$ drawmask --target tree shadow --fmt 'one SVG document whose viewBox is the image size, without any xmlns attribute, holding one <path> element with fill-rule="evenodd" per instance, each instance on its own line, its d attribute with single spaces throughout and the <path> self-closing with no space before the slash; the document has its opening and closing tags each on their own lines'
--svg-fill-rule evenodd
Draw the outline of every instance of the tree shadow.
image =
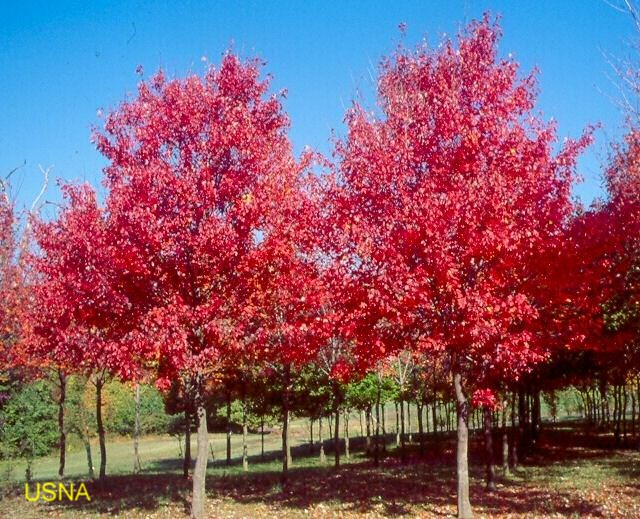
<svg viewBox="0 0 640 519">
<path fill-rule="evenodd" d="M 240 460 L 233 459 L 233 470 L 220 472 L 219 468 L 225 466 L 224 459 L 209 463 L 207 490 L 209 496 L 249 507 L 263 505 L 281 512 L 276 515 L 301 515 L 315 507 L 327 505 L 346 513 L 374 514 L 387 517 L 448 516 L 455 512 L 456 495 L 454 438 L 450 435 L 442 435 L 436 438 L 427 436 L 422 441 L 408 444 L 403 457 L 399 449 L 390 449 L 381 458 L 379 466 L 361 450 L 337 470 L 329 464 L 318 467 L 315 448 L 312 453 L 308 445 L 299 445 L 294 451 L 296 461 L 290 471 L 286 483 L 282 483 L 282 474 L 276 465 L 254 465 L 263 461 L 259 455 L 251 457 L 252 471 L 244 474 L 238 467 Z M 151 512 L 167 505 L 188 514 L 190 499 L 190 482 L 181 477 L 182 459 L 164 459 L 151 464 L 145 473 L 134 475 L 109 476 L 103 486 L 97 482 L 85 482 L 92 499 L 89 504 L 85 500 L 56 502 L 39 505 L 43 511 L 76 510 L 81 513 L 112 515 L 141 510 Z M 498 490 L 489 493 L 484 490 L 482 440 L 477 434 L 471 441 L 471 499 L 476 510 L 482 515 L 495 516 L 504 514 L 528 517 L 533 515 L 606 516 L 597 497 L 586 497 L 574 491 L 547 486 L 544 480 L 531 483 L 520 477 L 508 479 L 498 478 Z M 596 459 L 626 480 L 631 482 L 635 492 L 640 470 L 631 458 L 613 456 L 608 441 L 581 439 L 581 435 L 562 430 L 548 429 L 544 433 L 524 466 L 546 468 L 584 459 Z M 265 453 L 265 459 L 272 461 L 279 460 L 281 453 L 276 450 Z M 358 439 L 351 445 L 364 447 L 365 439 Z"/>
</svg>

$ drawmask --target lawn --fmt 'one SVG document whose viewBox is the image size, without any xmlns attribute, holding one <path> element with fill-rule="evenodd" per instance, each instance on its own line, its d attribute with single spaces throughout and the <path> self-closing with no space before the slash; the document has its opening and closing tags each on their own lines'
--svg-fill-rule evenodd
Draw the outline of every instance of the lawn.
<svg viewBox="0 0 640 519">
<path fill-rule="evenodd" d="M 329 465 L 321 466 L 316 456 L 308 456 L 309 447 L 303 444 L 304 426 L 298 424 L 294 466 L 286 486 L 282 485 L 278 459 L 259 462 L 259 436 L 252 436 L 252 462 L 249 473 L 243 473 L 238 463 L 226 468 L 222 459 L 210 464 L 208 481 L 209 517 L 284 517 L 446 517 L 455 515 L 454 444 L 452 437 L 427 439 L 422 455 L 418 445 L 409 445 L 407 460 L 402 463 L 397 451 L 391 448 L 378 468 L 359 451 L 337 471 Z M 497 491 L 489 493 L 484 490 L 479 435 L 472 439 L 472 501 L 477 517 L 636 517 L 640 517 L 640 454 L 637 450 L 612 448 L 611 436 L 586 435 L 579 429 L 565 427 L 545 430 L 534 453 L 509 478 L 499 478 Z M 146 438 L 142 443 L 144 471 L 141 475 L 127 474 L 131 463 L 131 442 L 111 442 L 108 447 L 111 462 L 108 481 L 101 489 L 95 482 L 86 482 L 92 501 L 37 503 L 25 502 L 24 487 L 14 483 L 5 488 L 5 495 L 0 505 L 0 518 L 77 517 L 169 518 L 187 517 L 189 502 L 189 483 L 181 478 L 176 440 Z M 36 477 L 45 479 L 55 472 L 55 459 L 46 459 L 35 465 Z M 211 435 L 215 448 L 223 455 L 224 435 Z M 279 438 L 273 433 L 266 441 L 269 449 L 277 447 Z M 72 455 L 69 468 L 83 464 Z"/>
</svg>

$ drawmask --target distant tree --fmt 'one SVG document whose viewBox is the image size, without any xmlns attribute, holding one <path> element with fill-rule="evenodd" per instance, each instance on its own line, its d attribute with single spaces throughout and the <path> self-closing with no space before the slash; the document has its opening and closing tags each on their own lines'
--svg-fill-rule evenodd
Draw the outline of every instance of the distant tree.
<svg viewBox="0 0 640 519">
<path fill-rule="evenodd" d="M 57 430 L 57 409 L 50 397 L 50 389 L 47 382 L 43 380 L 26 384 L 10 396 L 0 412 L 2 423 L 0 430 L 0 439 L 4 450 L 3 455 L 10 457 L 23 457 L 27 460 L 26 479 L 31 480 L 33 473 L 33 462 L 35 458 L 49 454 L 58 439 Z"/>
</svg>

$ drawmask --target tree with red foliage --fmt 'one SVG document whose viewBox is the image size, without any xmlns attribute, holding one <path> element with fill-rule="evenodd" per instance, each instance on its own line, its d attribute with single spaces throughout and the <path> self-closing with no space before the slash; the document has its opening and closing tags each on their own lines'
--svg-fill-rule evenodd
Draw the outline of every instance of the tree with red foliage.
<svg viewBox="0 0 640 519">
<path fill-rule="evenodd" d="M 20 279 L 18 267 L 16 261 L 15 219 L 13 206 L 7 192 L 5 184 L 0 181 L 0 363 L 4 366 L 10 366 L 14 364 L 11 359 L 12 349 L 19 335 L 19 283 Z"/>
<path fill-rule="evenodd" d="M 277 95 L 267 96 L 269 82 L 260 79 L 260 65 L 256 60 L 244 63 L 231 54 L 225 56 L 219 68 L 211 68 L 202 78 L 193 74 L 184 79 L 166 80 L 162 72 L 139 85 L 136 99 L 124 103 L 107 117 L 104 129 L 94 134 L 98 148 L 110 162 L 105 169 L 106 202 L 115 243 L 129 279 L 126 288 L 141 319 L 129 337 L 134 350 L 145 352 L 148 366 L 156 368 L 159 386 L 167 385 L 177 376 L 188 380 L 196 411 L 198 447 L 193 480 L 192 517 L 205 516 L 205 481 L 208 452 L 208 438 L 205 399 L 206 383 L 225 363 L 239 355 L 251 355 L 244 315 L 252 293 L 264 289 L 248 281 L 257 277 L 256 268 L 269 277 L 279 268 L 279 258 L 284 258 L 285 279 L 290 279 L 287 244 L 289 211 L 296 198 L 296 182 L 300 167 L 293 158 L 286 132 L 289 123 Z M 280 325 L 295 334 L 295 325 L 287 316 Z"/>
<path fill-rule="evenodd" d="M 538 311 L 525 283 L 531 258 L 554 243 L 573 210 L 570 196 L 576 157 L 589 138 L 567 142 L 557 154 L 553 150 L 556 143 L 554 124 L 544 124 L 533 112 L 535 100 L 535 75 L 518 78 L 518 64 L 512 59 L 499 59 L 497 50 L 500 28 L 487 17 L 471 24 L 460 34 L 457 47 L 447 39 L 435 51 L 423 46 L 412 52 L 402 48 L 382 63 L 379 84 L 379 117 L 356 105 L 347 115 L 348 137 L 336 147 L 340 163 L 336 224 L 349 235 L 347 256 L 357 274 L 360 303 L 366 330 L 377 330 L 378 341 L 369 343 L 374 356 L 406 344 L 420 351 L 446 352 L 454 384 L 458 411 L 457 477 L 459 517 L 471 517 L 467 461 L 469 393 L 483 388 L 483 379 L 514 379 L 544 357 L 544 350 L 533 334 Z"/>
<path fill-rule="evenodd" d="M 248 349 L 254 360 L 267 369 L 270 377 L 280 380 L 282 388 L 283 429 L 282 433 L 283 481 L 287 479 L 288 469 L 292 461 L 290 451 L 289 430 L 290 410 L 295 370 L 316 359 L 320 349 L 328 343 L 332 320 L 322 310 L 328 304 L 328 295 L 312 256 L 305 254 L 306 245 L 300 240 L 306 234 L 300 226 L 310 222 L 313 217 L 308 211 L 311 206 L 299 203 L 295 217 L 281 220 L 285 227 L 275 226 L 269 235 L 264 237 L 260 249 L 254 256 L 251 269 L 252 273 L 242 290 L 241 304 Z"/>
<path fill-rule="evenodd" d="M 138 353 L 131 350 L 127 336 L 131 329 L 132 305 L 126 293 L 122 291 L 122 265 L 118 263 L 117 244 L 113 241 L 108 219 L 103 209 L 99 207 L 95 192 L 87 185 L 72 186 L 67 184 L 63 189 L 65 202 L 55 220 L 47 222 L 36 219 L 33 223 L 33 232 L 37 249 L 29 258 L 29 283 L 30 297 L 26 318 L 27 329 L 24 336 L 26 351 L 43 367 L 54 367 L 63 378 L 70 371 L 88 374 L 96 388 L 96 415 L 101 457 L 99 477 L 103 480 L 106 474 L 106 451 L 105 434 L 102 416 L 102 390 L 107 380 L 114 375 L 126 380 L 134 378 L 139 371 Z M 65 382 L 61 379 L 61 390 Z"/>
</svg>

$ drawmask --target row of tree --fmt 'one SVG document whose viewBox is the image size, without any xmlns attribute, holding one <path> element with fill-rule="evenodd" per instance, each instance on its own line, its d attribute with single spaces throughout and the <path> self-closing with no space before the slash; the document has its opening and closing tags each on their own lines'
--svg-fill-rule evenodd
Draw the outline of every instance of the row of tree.
<svg viewBox="0 0 640 519">
<path fill-rule="evenodd" d="M 53 221 L 29 215 L 22 240 L 16 238 L 16 221 L 6 193 L 0 205 L 1 330 L 5 366 L 58 372 L 62 407 L 65 401 L 65 381 L 72 372 L 90 376 L 96 391 L 96 417 L 100 448 L 100 477 L 105 478 L 106 456 L 102 410 L 103 387 L 108 380 L 153 381 L 163 391 L 177 391 L 196 426 L 198 443 L 193 480 L 192 517 L 204 517 L 208 443 L 206 398 L 223 387 L 241 402 L 257 383 L 280 389 L 284 478 L 290 464 L 289 422 L 297 381 L 311 365 L 325 376 L 332 400 L 334 436 L 338 438 L 345 383 L 382 375 L 394 365 L 403 389 L 411 371 L 448 385 L 456 403 L 458 516 L 469 517 L 468 432 L 472 406 L 483 407 L 487 427 L 493 412 L 515 388 L 520 428 L 528 424 L 534 441 L 540 424 L 540 390 L 551 384 L 567 384 L 568 372 L 580 379 L 585 371 L 564 369 L 582 361 L 604 371 L 603 380 L 620 385 L 637 369 L 637 322 L 638 150 L 640 134 L 631 127 L 624 143 L 614 149 L 606 175 L 608 199 L 586 210 L 571 198 L 578 157 L 591 140 L 590 128 L 579 138 L 558 143 L 554 123 L 544 123 L 535 110 L 535 75 L 521 76 L 516 61 L 498 57 L 499 26 L 487 16 L 462 30 L 456 43 L 446 39 L 436 48 L 399 49 L 379 66 L 377 109 L 371 113 L 355 102 L 346 114 L 347 135 L 336 140 L 332 159 L 307 150 L 296 160 L 287 137 L 289 122 L 281 104 L 284 94 L 269 94 L 269 81 L 260 79 L 260 63 L 226 54 L 220 66 L 198 76 L 167 80 L 162 71 L 139 84 L 137 96 L 121 104 L 94 133 L 94 142 L 109 164 L 104 169 L 105 200 L 100 201 L 91 185 L 62 185 L 64 200 Z"/>
</svg>

